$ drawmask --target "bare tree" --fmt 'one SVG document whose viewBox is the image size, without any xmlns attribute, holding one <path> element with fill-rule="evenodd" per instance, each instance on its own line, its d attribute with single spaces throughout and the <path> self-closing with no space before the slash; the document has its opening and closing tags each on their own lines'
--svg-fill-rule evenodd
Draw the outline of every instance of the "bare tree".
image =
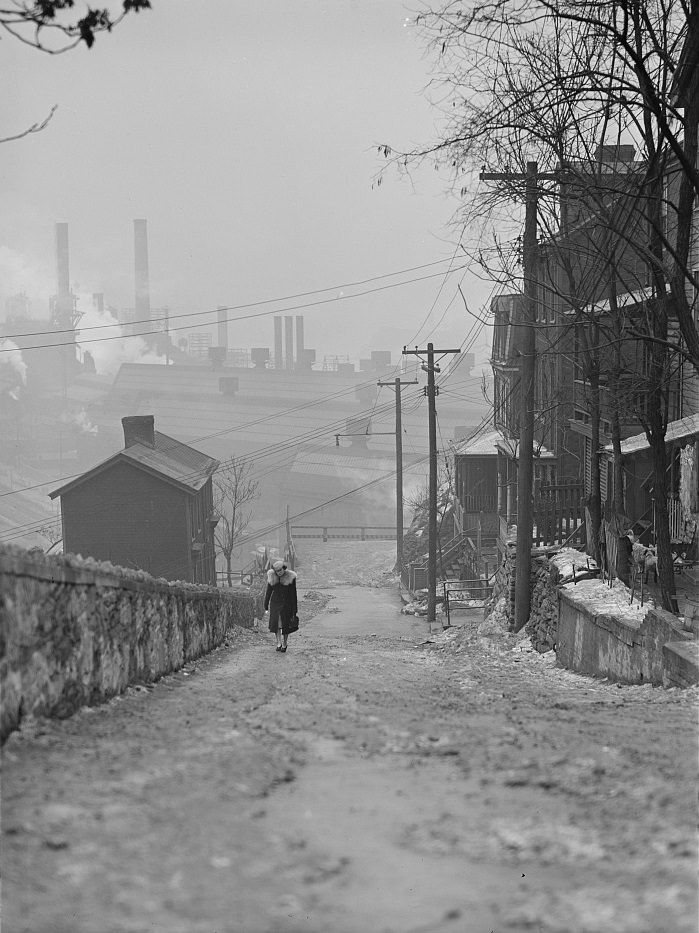
<svg viewBox="0 0 699 933">
<path fill-rule="evenodd" d="M 0 6 L 0 25 L 11 35 L 20 41 L 48 54 L 60 54 L 70 50 L 83 43 L 90 49 L 93 45 L 97 34 L 101 32 L 111 32 L 129 13 L 151 8 L 150 0 L 122 0 L 115 13 L 107 7 L 95 8 L 85 4 L 82 14 L 75 13 L 75 0 L 16 0 L 8 6 Z"/>
<path fill-rule="evenodd" d="M 37 529 L 38 533 L 48 539 L 49 543 L 49 547 L 45 550 L 47 554 L 63 540 L 62 533 L 62 529 L 59 522 L 59 524 L 46 524 Z"/>
<path fill-rule="evenodd" d="M 213 489 L 214 509 L 218 519 L 215 531 L 215 543 L 226 562 L 228 586 L 232 586 L 232 554 L 249 524 L 252 513 L 248 506 L 259 497 L 259 483 L 250 477 L 251 465 L 243 458 L 233 458 L 220 467 L 213 479 Z"/>
<path fill-rule="evenodd" d="M 699 336 L 693 317 L 692 300 L 698 285 L 691 256 L 691 233 L 694 198 L 699 195 L 699 172 L 697 168 L 697 127 L 699 119 L 699 93 L 692 93 L 699 67 L 699 4 L 684 0 L 494 0 L 476 3 L 464 0 L 449 0 L 418 16 L 415 21 L 436 55 L 434 86 L 439 91 L 438 104 L 444 117 L 438 139 L 405 152 L 386 145 L 379 147 L 385 156 L 404 170 L 426 158 L 451 172 L 454 186 L 464 200 L 458 221 L 487 217 L 505 229 L 504 218 L 512 219 L 512 201 L 522 201 L 523 183 L 502 186 L 490 196 L 475 188 L 474 174 L 482 165 L 523 174 L 527 160 L 536 159 L 542 172 L 552 175 L 573 168 L 566 181 L 602 208 L 610 193 L 608 184 L 574 168 L 594 164 L 597 146 L 618 146 L 623 140 L 635 146 L 645 171 L 636 173 L 634 214 L 652 232 L 633 246 L 669 290 L 683 341 L 673 340 L 674 348 L 699 370 Z M 654 178 L 677 178 L 671 198 L 653 185 Z M 490 235 L 475 253 L 479 261 L 495 255 L 488 241 Z M 658 238 L 660 253 L 651 245 L 652 235 Z M 552 194 L 558 183 L 554 180 L 546 192 Z"/>
<path fill-rule="evenodd" d="M 648 365 L 643 388 L 648 401 L 637 412 L 654 455 L 656 526 L 663 604 L 671 609 L 674 586 L 667 516 L 665 435 L 671 375 L 684 358 L 699 372 L 699 342 L 691 305 L 697 284 L 690 251 L 693 202 L 699 191 L 696 157 L 698 96 L 687 93 L 697 52 L 698 6 L 681 0 L 620 0 L 614 4 L 592 0 L 487 0 L 477 3 L 448 0 L 416 19 L 434 49 L 444 122 L 438 139 L 412 151 L 397 152 L 388 146 L 380 147 L 385 157 L 405 171 L 426 158 L 448 168 L 463 201 L 458 221 L 480 221 L 482 231 L 512 230 L 513 236 L 521 217 L 513 203 L 523 204 L 525 165 L 534 159 L 539 165 L 539 223 L 563 280 L 551 275 L 547 283 L 561 312 L 550 343 L 560 343 L 566 316 L 581 345 L 593 423 L 593 461 L 597 452 L 600 386 L 606 365 L 618 387 L 625 374 L 620 346 L 642 340 Z M 494 250 L 484 236 L 472 252 L 486 274 L 511 286 L 518 275 L 496 236 Z M 650 288 L 634 314 L 612 320 L 611 328 L 595 309 L 604 287 L 609 308 L 618 309 L 617 292 L 631 292 L 642 283 Z M 608 169 L 609 155 L 626 147 L 637 153 L 632 170 Z M 506 177 L 493 189 L 477 187 L 474 175 L 482 164 Z M 599 524 L 599 474 L 593 470 L 594 522 Z"/>
</svg>

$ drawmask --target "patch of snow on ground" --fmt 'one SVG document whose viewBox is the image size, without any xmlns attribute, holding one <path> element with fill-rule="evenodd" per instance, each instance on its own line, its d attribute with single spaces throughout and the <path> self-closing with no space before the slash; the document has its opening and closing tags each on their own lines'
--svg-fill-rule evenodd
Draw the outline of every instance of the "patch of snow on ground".
<svg viewBox="0 0 699 933">
<path fill-rule="evenodd" d="M 573 579 L 573 575 L 574 569 L 576 574 L 588 572 L 597 569 L 597 563 L 585 553 L 572 548 L 564 548 L 550 559 L 558 569 L 562 583 Z"/>
<path fill-rule="evenodd" d="M 597 579 L 586 579 L 580 581 L 576 584 L 570 583 L 564 585 L 564 589 L 584 600 L 588 608 L 597 615 L 609 615 L 640 623 L 645 617 L 649 609 L 648 603 L 641 607 L 640 600 L 635 598 L 632 604 L 630 589 L 618 579 L 614 580 L 612 586 Z"/>
</svg>

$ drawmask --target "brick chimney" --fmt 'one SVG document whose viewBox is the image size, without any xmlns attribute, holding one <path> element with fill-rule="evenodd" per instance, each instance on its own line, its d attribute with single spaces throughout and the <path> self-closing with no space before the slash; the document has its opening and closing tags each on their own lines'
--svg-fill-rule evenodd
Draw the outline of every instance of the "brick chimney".
<svg viewBox="0 0 699 933">
<path fill-rule="evenodd" d="M 124 434 L 125 450 L 138 443 L 141 443 L 151 447 L 155 446 L 154 415 L 145 415 L 143 416 L 129 416 L 121 418 Z"/>
<path fill-rule="evenodd" d="M 634 146 L 629 144 L 621 144 L 617 145 L 598 145 L 596 152 L 596 159 L 601 162 L 608 163 L 618 163 L 616 162 L 626 163 L 633 162 L 635 157 L 636 151 Z"/>
</svg>

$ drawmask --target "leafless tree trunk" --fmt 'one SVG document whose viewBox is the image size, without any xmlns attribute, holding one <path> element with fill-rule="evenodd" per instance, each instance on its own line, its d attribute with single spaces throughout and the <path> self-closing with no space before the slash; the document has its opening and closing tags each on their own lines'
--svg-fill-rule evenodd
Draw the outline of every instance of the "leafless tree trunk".
<svg viewBox="0 0 699 933">
<path fill-rule="evenodd" d="M 251 511 L 246 507 L 259 497 L 259 483 L 251 478 L 251 466 L 244 458 L 233 458 L 220 467 L 213 479 L 214 507 L 218 520 L 215 532 L 215 542 L 226 562 L 228 586 L 232 586 L 232 555 L 251 519 Z"/>
</svg>

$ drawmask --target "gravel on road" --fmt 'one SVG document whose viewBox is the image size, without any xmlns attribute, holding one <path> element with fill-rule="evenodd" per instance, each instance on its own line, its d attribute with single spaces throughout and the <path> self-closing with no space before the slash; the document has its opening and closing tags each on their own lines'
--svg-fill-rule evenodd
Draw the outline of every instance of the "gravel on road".
<svg viewBox="0 0 699 933">
<path fill-rule="evenodd" d="M 5 743 L 2 802 L 4 933 L 321 933 L 365 933 L 697 933 L 696 835 L 697 691 L 619 686 L 558 669 L 551 654 L 538 655 L 524 638 L 482 628 L 480 614 L 464 611 L 454 628 L 433 636 L 423 620 L 401 615 L 389 543 L 309 547 L 298 569 L 301 625 L 286 654 L 277 653 L 269 632 L 234 630 L 226 646 L 155 685 L 133 687 L 122 697 L 62 721 L 30 720 Z"/>
</svg>

